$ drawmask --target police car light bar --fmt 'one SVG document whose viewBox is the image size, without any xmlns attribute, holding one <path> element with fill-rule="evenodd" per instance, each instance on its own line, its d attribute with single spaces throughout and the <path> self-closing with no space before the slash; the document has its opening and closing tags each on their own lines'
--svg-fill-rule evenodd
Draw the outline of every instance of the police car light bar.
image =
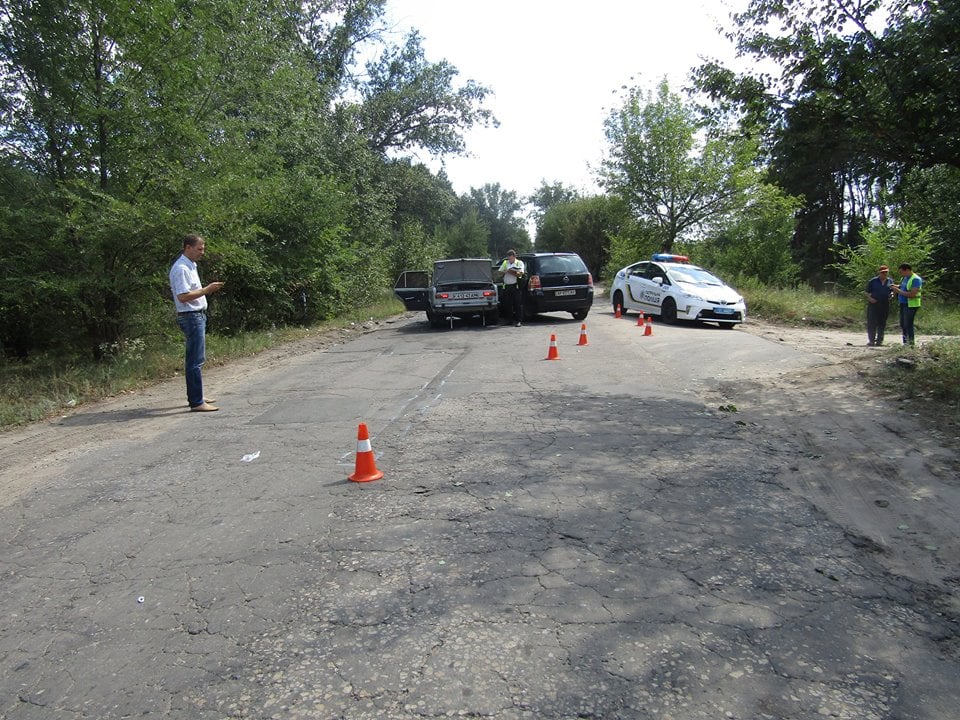
<svg viewBox="0 0 960 720">
<path fill-rule="evenodd" d="M 689 258 L 687 256 L 674 254 L 661 253 L 657 253 L 652 256 L 652 260 L 655 261 L 670 262 L 685 263 L 689 262 Z"/>
</svg>

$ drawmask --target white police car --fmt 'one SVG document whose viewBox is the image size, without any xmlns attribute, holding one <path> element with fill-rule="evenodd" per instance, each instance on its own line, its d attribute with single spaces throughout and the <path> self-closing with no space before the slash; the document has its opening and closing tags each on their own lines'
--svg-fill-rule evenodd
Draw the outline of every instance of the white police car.
<svg viewBox="0 0 960 720">
<path fill-rule="evenodd" d="M 674 323 L 679 319 L 696 320 L 716 323 L 727 329 L 745 321 L 747 313 L 744 299 L 738 292 L 704 269 L 689 263 L 687 256 L 668 254 L 654 254 L 651 260 L 634 263 L 618 271 L 610 289 L 614 312 L 619 306 L 623 315 L 630 310 L 641 310 L 646 314 L 659 315 L 664 322 Z"/>
</svg>

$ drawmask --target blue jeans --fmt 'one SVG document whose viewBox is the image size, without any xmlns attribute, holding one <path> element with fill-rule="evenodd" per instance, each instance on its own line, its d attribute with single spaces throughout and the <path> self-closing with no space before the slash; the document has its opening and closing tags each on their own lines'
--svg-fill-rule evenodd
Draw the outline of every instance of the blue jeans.
<svg viewBox="0 0 960 720">
<path fill-rule="evenodd" d="M 905 304 L 900 304 L 900 323 L 902 331 L 903 340 L 903 344 L 914 345 L 914 338 L 915 334 L 914 327 L 915 316 L 919 308 L 917 307 L 909 307 Z"/>
<path fill-rule="evenodd" d="M 201 369 L 205 361 L 205 346 L 206 312 L 195 312 L 177 315 L 177 323 L 185 337 L 185 376 L 188 402 L 191 408 L 204 403 L 204 398 Z"/>
</svg>

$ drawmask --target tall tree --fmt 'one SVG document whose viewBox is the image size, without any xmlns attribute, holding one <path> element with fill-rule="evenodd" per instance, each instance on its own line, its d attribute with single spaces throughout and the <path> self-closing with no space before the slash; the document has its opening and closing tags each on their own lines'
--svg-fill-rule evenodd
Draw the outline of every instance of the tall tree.
<svg viewBox="0 0 960 720">
<path fill-rule="evenodd" d="M 486 184 L 480 188 L 471 188 L 467 200 L 476 208 L 479 218 L 489 230 L 488 251 L 493 260 L 504 257 L 509 249 L 515 249 L 518 253 L 527 250 L 531 244 L 529 235 L 524 225 L 523 216 L 524 205 L 515 191 L 504 190 L 499 183 Z"/>
<path fill-rule="evenodd" d="M 548 183 L 544 178 L 539 186 L 527 199 L 528 204 L 532 206 L 531 214 L 539 234 L 545 214 L 552 208 L 560 204 L 571 202 L 579 198 L 579 193 L 575 188 L 567 186 L 560 182 Z"/>
<path fill-rule="evenodd" d="M 546 211 L 536 237 L 537 250 L 550 251 L 575 251 L 581 256 L 596 278 L 601 277 L 609 260 L 610 239 L 623 231 L 630 222 L 628 209 L 619 197 L 613 196 L 591 196 L 554 204 Z"/>
<path fill-rule="evenodd" d="M 302 116 L 311 80 L 296 49 L 296 30 L 284 0 L 253 3 L 246 0 L 209 0 L 187 7 L 173 0 L 159 0 L 134 12 L 129 2 L 88 0 L 41 3 L 6 0 L 0 14 L 5 101 L 0 126 L 3 160 L 37 174 L 45 182 L 46 217 L 53 222 L 41 246 L 49 253 L 40 273 L 49 273 L 60 302 L 73 307 L 72 322 L 62 329 L 66 341 L 97 348 L 120 337 L 128 321 L 147 314 L 141 307 L 155 301 L 157 272 L 175 252 L 171 218 L 176 214 L 179 224 L 211 229 L 210 217 L 223 224 L 250 207 L 245 200 L 257 192 L 257 184 L 245 181 L 277 170 L 278 150 L 288 141 L 279 128 L 285 126 L 297 137 L 295 115 Z M 26 292 L 23 302 L 49 303 Z"/>
<path fill-rule="evenodd" d="M 368 77 L 360 88 L 363 100 L 360 110 L 360 131 L 375 152 L 404 151 L 413 148 L 423 149 L 434 155 L 456 154 L 465 151 L 462 131 L 475 125 L 485 126 L 498 123 L 490 111 L 481 106 L 490 90 L 469 79 L 459 89 L 453 86 L 458 70 L 447 61 L 432 63 L 426 61 L 419 34 L 411 31 L 402 47 L 387 49 L 379 59 L 367 64 Z"/>
<path fill-rule="evenodd" d="M 490 230 L 480 217 L 478 209 L 470 205 L 465 205 L 462 214 L 454 224 L 445 232 L 447 257 L 484 257 L 488 252 Z"/>
<path fill-rule="evenodd" d="M 898 188 L 899 220 L 929 229 L 933 244 L 932 258 L 936 266 L 942 269 L 941 286 L 955 293 L 960 293 L 960 169 L 945 165 L 939 165 L 928 168 L 913 168 Z"/>
<path fill-rule="evenodd" d="M 316 72 L 316 81 L 323 94 L 326 104 L 341 100 L 345 92 L 357 83 L 356 60 L 368 43 L 381 41 L 386 0 L 304 0 L 300 2 L 289 0 L 289 13 L 298 20 L 298 31 L 303 38 Z"/>
<path fill-rule="evenodd" d="M 915 0 L 751 0 L 744 12 L 733 15 L 730 36 L 740 54 L 756 61 L 737 72 L 716 62 L 706 63 L 695 72 L 696 84 L 723 108 L 741 112 L 748 126 L 761 129 L 776 181 L 790 194 L 805 197 L 794 247 L 804 266 L 805 277 L 822 276 L 836 242 L 851 248 L 859 243 L 859 230 L 876 220 L 884 220 L 895 208 L 889 208 L 890 192 L 911 168 L 943 164 L 957 167 L 960 160 L 960 63 L 960 6 L 954 2 Z"/>
<path fill-rule="evenodd" d="M 743 139 L 704 135 L 705 128 L 695 115 L 694 109 L 669 89 L 665 79 L 659 86 L 655 97 L 636 88 L 630 89 L 622 107 L 611 112 L 605 124 L 609 152 L 601 168 L 601 180 L 608 191 L 623 199 L 640 221 L 659 229 L 662 250 L 668 253 L 679 238 L 695 239 L 708 225 L 730 212 L 741 200 L 745 183 L 752 181 L 753 171 L 750 165 L 753 155 L 751 145 Z"/>
</svg>

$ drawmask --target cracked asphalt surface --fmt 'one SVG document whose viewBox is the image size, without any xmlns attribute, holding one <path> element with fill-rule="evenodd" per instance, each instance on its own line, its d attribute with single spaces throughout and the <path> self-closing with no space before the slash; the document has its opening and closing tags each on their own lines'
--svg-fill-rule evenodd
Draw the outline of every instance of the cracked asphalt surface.
<svg viewBox="0 0 960 720">
<path fill-rule="evenodd" d="M 844 363 L 755 333 L 656 324 L 653 338 L 598 308 L 587 318 L 590 345 L 578 346 L 580 324 L 553 315 L 520 328 L 464 326 L 433 332 L 419 315 L 318 345 L 205 373 L 223 411 L 201 416 L 184 412 L 179 380 L 0 437 L 0 613 L 0 716 L 17 720 L 99 718 L 550 718 L 955 720 L 960 702 L 957 455 L 922 432 L 909 415 L 878 429 Z M 382 481 L 351 484 L 357 423 L 368 423 Z M 551 333 L 556 333 L 561 360 L 545 361 Z"/>
</svg>

